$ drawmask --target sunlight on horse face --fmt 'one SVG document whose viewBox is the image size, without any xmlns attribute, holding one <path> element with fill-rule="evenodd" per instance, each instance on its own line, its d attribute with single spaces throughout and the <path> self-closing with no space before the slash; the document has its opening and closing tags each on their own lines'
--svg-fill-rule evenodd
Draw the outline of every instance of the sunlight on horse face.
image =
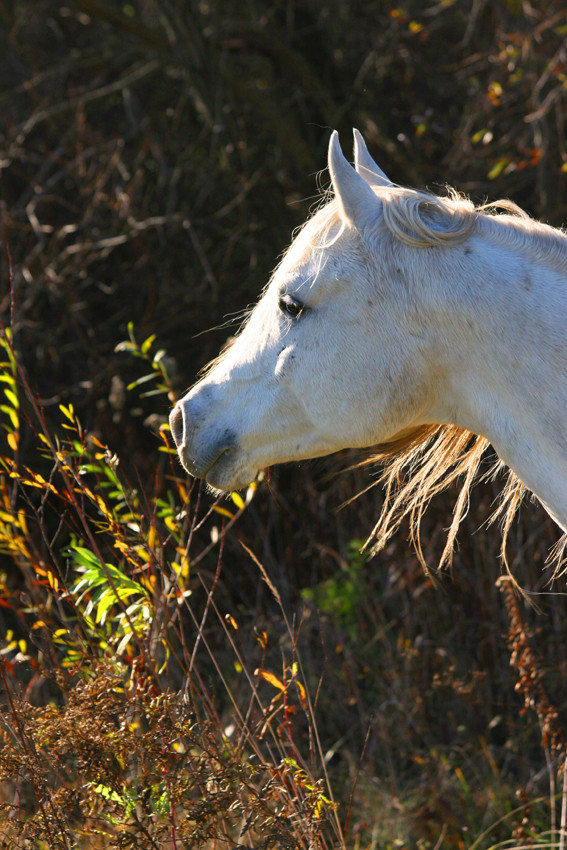
<svg viewBox="0 0 567 850">
<path fill-rule="evenodd" d="M 222 491 L 249 485 L 258 471 L 272 464 L 326 455 L 346 447 L 364 447 L 388 440 L 414 426 L 424 407 L 420 366 L 419 338 L 400 332 L 407 309 L 401 293 L 387 292 L 392 275 L 387 266 L 388 250 L 383 250 L 383 270 L 376 267 L 376 250 L 371 263 L 366 239 L 392 239 L 385 231 L 379 235 L 379 201 L 369 186 L 345 160 L 346 166 L 371 194 L 364 198 L 374 204 L 372 232 L 366 234 L 361 217 L 346 209 L 336 171 L 331 170 L 336 197 L 307 223 L 292 244 L 240 334 L 199 383 L 179 403 L 171 417 L 171 427 L 185 469 Z"/>
</svg>

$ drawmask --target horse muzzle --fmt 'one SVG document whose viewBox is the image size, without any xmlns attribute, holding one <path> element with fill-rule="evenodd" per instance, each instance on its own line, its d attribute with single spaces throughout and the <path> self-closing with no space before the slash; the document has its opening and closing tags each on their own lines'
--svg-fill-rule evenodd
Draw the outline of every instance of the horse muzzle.
<svg viewBox="0 0 567 850">
<path fill-rule="evenodd" d="M 205 412 L 201 407 L 199 399 L 187 397 L 177 403 L 169 417 L 171 433 L 175 442 L 180 460 L 185 469 L 195 477 L 204 479 L 215 489 L 227 491 L 247 485 L 255 475 L 249 472 L 245 473 L 243 481 L 240 471 L 245 464 L 238 449 L 238 443 L 235 431 L 231 428 L 207 423 L 205 419 Z"/>
</svg>

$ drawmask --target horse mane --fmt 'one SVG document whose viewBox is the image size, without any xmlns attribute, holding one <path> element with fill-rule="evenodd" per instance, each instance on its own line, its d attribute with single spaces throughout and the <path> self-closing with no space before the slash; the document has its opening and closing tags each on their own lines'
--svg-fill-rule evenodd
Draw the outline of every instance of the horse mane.
<svg viewBox="0 0 567 850">
<path fill-rule="evenodd" d="M 450 187 L 446 187 L 447 197 L 440 197 L 430 192 L 394 186 L 379 190 L 383 208 L 383 216 L 386 226 L 397 239 L 411 247 L 426 248 L 456 245 L 465 241 L 476 232 L 510 249 L 524 252 L 537 262 L 552 266 L 562 271 L 567 271 L 567 232 L 535 220 L 511 200 L 501 200 L 475 206 L 472 201 Z"/>
<path fill-rule="evenodd" d="M 486 470 L 480 474 L 480 466 L 490 445 L 487 439 L 455 424 L 422 426 L 399 439 L 374 447 L 371 454 L 361 465 L 381 463 L 383 469 L 376 482 L 384 485 L 384 501 L 380 516 L 367 542 L 371 556 L 383 549 L 405 517 L 409 518 L 410 537 L 420 562 L 425 570 L 429 569 L 422 550 L 420 531 L 423 515 L 431 499 L 457 480 L 463 481 L 455 506 L 445 545 L 438 565 L 440 569 L 451 563 L 458 529 L 468 510 L 471 487 L 478 478 L 490 479 L 506 467 L 498 458 L 489 464 Z M 506 546 L 507 535 L 526 489 L 522 481 L 509 469 L 506 482 L 501 492 L 499 504 L 489 520 L 490 524 L 501 517 L 502 527 L 501 557 L 507 569 Z"/>
<path fill-rule="evenodd" d="M 412 247 L 423 248 L 460 244 L 471 235 L 477 220 L 477 212 L 472 202 L 448 187 L 448 198 L 442 198 L 429 192 L 393 186 L 380 191 L 380 198 L 383 204 L 382 209 L 384 222 L 393 235 L 400 241 Z"/>
</svg>

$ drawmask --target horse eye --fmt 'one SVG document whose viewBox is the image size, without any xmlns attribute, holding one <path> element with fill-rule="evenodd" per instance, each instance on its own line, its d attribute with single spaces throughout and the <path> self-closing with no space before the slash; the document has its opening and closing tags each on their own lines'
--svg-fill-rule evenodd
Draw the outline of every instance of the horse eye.
<svg viewBox="0 0 567 850">
<path fill-rule="evenodd" d="M 304 305 L 297 299 L 289 295 L 282 295 L 279 300 L 279 309 L 290 318 L 296 318 L 300 316 L 304 309 Z"/>
</svg>

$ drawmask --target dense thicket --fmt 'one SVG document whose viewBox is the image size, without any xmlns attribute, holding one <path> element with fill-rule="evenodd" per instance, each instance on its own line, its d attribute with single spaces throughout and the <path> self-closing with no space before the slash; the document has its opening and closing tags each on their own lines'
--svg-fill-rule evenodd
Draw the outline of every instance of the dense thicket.
<svg viewBox="0 0 567 850">
<path fill-rule="evenodd" d="M 72 404 L 84 426 L 114 451 L 132 479 L 151 489 L 163 470 L 157 461 L 155 427 L 166 418 L 170 403 L 165 395 L 144 398 L 125 387 L 139 376 L 138 363 L 115 350 L 132 322 L 138 340 L 156 334 L 176 390 L 182 392 L 238 323 L 238 315 L 259 293 L 295 227 L 304 221 L 328 176 L 323 172 L 330 128 L 338 128 L 346 151 L 353 126 L 360 128 L 378 163 L 397 183 L 435 187 L 451 184 L 478 200 L 510 197 L 534 215 L 558 226 L 567 219 L 565 121 L 567 12 L 559 0 L 529 4 L 520 0 L 450 0 L 396 3 L 385 0 L 199 0 L 68 0 L 10 0 L 0 7 L 0 310 L 28 379 L 42 400 L 47 421 L 60 419 L 59 406 Z M 489 514 L 499 484 L 480 484 L 463 526 L 452 578 L 444 576 L 438 588 L 419 568 L 402 532 L 386 553 L 368 564 L 358 556 L 358 543 L 370 532 L 381 498 L 376 489 L 338 512 L 340 505 L 368 484 L 368 474 L 349 468 L 357 454 L 339 457 L 274 471 L 239 525 L 241 538 L 260 556 L 291 611 L 307 603 L 306 648 L 315 670 L 328 670 L 319 699 L 322 731 L 339 786 L 351 789 L 367 731 L 372 730 L 362 761 L 358 822 L 363 835 L 377 796 L 403 834 L 438 837 L 442 826 L 462 844 L 462 811 L 452 809 L 455 755 L 470 770 L 468 794 L 482 809 L 487 773 L 513 788 L 546 786 L 544 756 L 536 732 L 516 727 L 521 700 L 514 694 L 515 671 L 510 671 L 504 603 L 497 588 L 499 528 L 477 530 Z M 526 506 L 510 542 L 510 558 L 524 585 L 541 590 L 547 577 L 542 563 L 557 531 L 536 506 Z M 242 546 L 227 537 L 221 598 L 255 622 L 270 620 L 271 602 Z M 562 599 L 543 601 L 544 615 L 524 614 L 534 625 L 552 699 L 561 717 L 566 707 L 561 677 L 567 663 Z M 425 553 L 434 568 L 455 497 L 451 491 L 432 504 L 425 526 Z M 36 464 L 32 434 L 22 431 L 21 462 Z M 17 564 L 4 554 L 9 580 L 18 585 Z"/>
</svg>

